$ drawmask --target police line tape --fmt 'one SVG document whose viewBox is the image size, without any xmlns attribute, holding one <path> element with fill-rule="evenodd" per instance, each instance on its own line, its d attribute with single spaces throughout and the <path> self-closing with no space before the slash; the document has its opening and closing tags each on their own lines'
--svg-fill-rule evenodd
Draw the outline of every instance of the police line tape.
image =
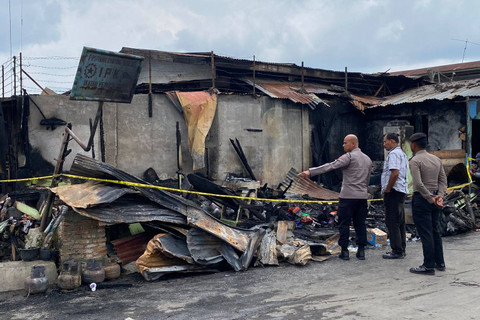
<svg viewBox="0 0 480 320">
<path fill-rule="evenodd" d="M 25 182 L 49 179 L 56 177 L 65 177 L 77 179 L 86 180 L 116 184 L 134 187 L 157 189 L 166 191 L 183 193 L 222 198 L 226 198 L 267 202 L 276 202 L 299 203 L 328 204 L 338 203 L 338 200 L 312 200 L 276 199 L 258 198 L 228 195 L 215 194 L 195 191 L 185 190 L 173 188 L 131 182 L 118 180 L 103 179 L 66 174 L 59 174 L 55 175 L 30 178 L 13 179 L 5 180 L 0 180 L 0 183 Z M 467 171 L 470 182 L 460 185 L 448 188 L 447 190 L 461 189 L 472 184 L 472 179 L 467 165 Z M 368 202 L 378 202 L 383 201 L 383 197 L 379 199 L 367 199 Z M 409 198 L 411 195 L 407 195 Z"/>
</svg>

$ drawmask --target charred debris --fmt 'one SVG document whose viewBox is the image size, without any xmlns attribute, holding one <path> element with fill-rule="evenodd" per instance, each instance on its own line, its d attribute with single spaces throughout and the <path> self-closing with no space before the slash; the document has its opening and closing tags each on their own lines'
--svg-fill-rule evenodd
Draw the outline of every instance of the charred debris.
<svg viewBox="0 0 480 320">
<path fill-rule="evenodd" d="M 56 195 L 51 222 L 43 233 L 37 233 L 36 240 L 31 239 L 40 224 L 39 212 L 24 195 L 12 193 L 1 198 L 0 251 L 2 261 L 8 260 L 31 259 L 26 255 L 36 248 L 50 252 L 47 259 L 56 259 L 65 280 L 65 270 L 71 267 L 72 261 L 63 261 L 56 253 L 61 241 L 55 238 L 55 232 L 67 211 L 101 222 L 103 226 L 111 230 L 126 225 L 137 225 L 140 231 L 132 232 L 133 236 L 114 238 L 113 233 L 107 237 L 108 252 L 104 260 L 113 261 L 125 267 L 134 263 L 145 279 L 151 281 L 170 273 L 203 272 L 214 272 L 231 269 L 241 272 L 253 266 L 277 265 L 283 261 L 298 265 L 304 265 L 310 261 L 322 261 L 338 251 L 336 193 L 298 176 L 294 168 L 287 173 L 284 181 L 275 187 L 262 185 L 250 178 L 228 175 L 225 181 L 220 185 L 198 174 L 190 174 L 184 177 L 185 193 L 165 191 L 162 186 L 177 183 L 160 181 L 151 168 L 146 174 L 147 180 L 153 178 L 152 184 L 109 165 L 80 154 L 75 157 L 71 170 L 72 174 L 91 178 L 122 181 L 127 184 L 89 181 L 68 181 L 50 190 Z M 475 184 L 452 192 L 446 196 L 440 227 L 445 236 L 477 229 L 480 221 L 480 191 Z M 371 201 L 369 205 L 367 226 L 385 231 L 382 201 Z M 414 225 L 407 225 L 410 240 L 417 240 Z M 300 202 L 320 200 L 320 203 Z M 409 205 L 407 200 L 407 217 Z"/>
</svg>

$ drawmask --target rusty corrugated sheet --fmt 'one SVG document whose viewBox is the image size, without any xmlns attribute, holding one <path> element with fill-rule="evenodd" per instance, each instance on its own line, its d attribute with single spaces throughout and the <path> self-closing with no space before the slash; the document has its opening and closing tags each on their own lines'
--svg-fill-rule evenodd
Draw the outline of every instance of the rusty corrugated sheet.
<svg viewBox="0 0 480 320">
<path fill-rule="evenodd" d="M 453 64 L 440 66 L 423 68 L 419 69 L 415 69 L 402 71 L 392 72 L 389 74 L 396 76 L 396 75 L 413 76 L 425 75 L 432 71 L 437 72 L 446 72 L 462 70 L 476 69 L 480 69 L 480 61 L 473 61 L 475 62 L 470 62 Z"/>
<path fill-rule="evenodd" d="M 338 200 L 339 196 L 339 193 L 329 190 L 320 186 L 311 180 L 303 177 L 298 177 L 298 173 L 293 167 L 287 174 L 286 179 L 281 183 L 285 186 L 288 186 L 292 180 L 293 181 L 292 185 L 288 190 L 288 192 L 293 193 L 302 194 L 300 195 L 306 194 L 311 197 L 320 199 L 325 200 Z"/>
<path fill-rule="evenodd" d="M 195 226 L 225 241 L 237 249 L 243 252 L 247 250 L 250 239 L 256 234 L 255 231 L 229 226 L 204 211 L 197 205 L 193 202 L 184 198 L 166 191 L 151 188 L 131 187 L 137 190 L 150 200 L 187 217 L 188 224 Z M 148 184 L 148 183 L 108 164 L 101 162 L 77 153 L 71 168 L 72 173 L 91 177 L 111 179 L 133 182 L 141 184 Z"/>
<path fill-rule="evenodd" d="M 142 233 L 137 235 L 129 237 L 119 239 L 111 241 L 114 247 L 114 249 L 122 264 L 124 265 L 136 260 L 143 254 L 147 246 L 147 244 L 150 239 L 145 233 Z"/>
<path fill-rule="evenodd" d="M 480 97 L 480 80 L 475 80 L 456 81 L 452 82 L 430 85 L 426 85 L 418 88 L 405 91 L 401 93 L 386 97 L 381 103 L 375 104 L 369 106 L 365 104 L 366 108 L 371 108 L 392 105 L 398 105 L 406 103 L 417 103 L 429 100 L 440 100 L 453 99 L 457 97 Z"/>
<path fill-rule="evenodd" d="M 67 185 L 51 188 L 51 191 L 58 195 L 60 199 L 70 206 L 78 208 L 88 208 L 103 204 L 111 203 L 126 194 L 138 193 L 130 188 L 115 186 L 110 186 L 100 183 L 90 181 L 85 183 L 72 185 Z"/>
<path fill-rule="evenodd" d="M 107 185 L 103 183 L 96 183 L 88 182 L 81 184 L 61 186 L 51 189 L 64 202 L 80 214 L 99 221 L 110 223 L 128 223 L 158 221 L 181 225 L 186 225 L 187 222 L 185 217 L 179 213 L 162 207 L 142 196 L 134 190 L 117 185 Z"/>
<path fill-rule="evenodd" d="M 287 99 L 295 103 L 299 103 L 303 104 L 308 105 L 313 109 L 319 104 L 323 104 L 329 107 L 328 103 L 318 97 L 315 93 L 311 93 L 305 90 L 305 92 L 301 92 L 301 85 L 291 83 L 279 82 L 267 82 L 255 81 L 255 87 L 272 98 Z M 245 79 L 245 82 L 253 86 L 253 81 L 249 79 Z"/>
</svg>

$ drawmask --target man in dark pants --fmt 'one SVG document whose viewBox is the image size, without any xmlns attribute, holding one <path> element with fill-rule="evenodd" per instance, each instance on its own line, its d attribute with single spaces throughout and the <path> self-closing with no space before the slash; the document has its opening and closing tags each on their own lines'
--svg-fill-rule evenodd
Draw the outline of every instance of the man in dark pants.
<svg viewBox="0 0 480 320">
<path fill-rule="evenodd" d="M 383 259 L 401 259 L 405 258 L 406 240 L 404 203 L 408 189 L 407 185 L 408 163 L 407 157 L 399 146 L 399 136 L 395 133 L 387 133 L 383 139 L 384 147 L 388 152 L 388 156 L 384 163 L 384 167 L 381 178 L 382 192 L 384 197 L 385 213 L 385 222 L 387 227 L 390 240 L 390 244 L 392 251 L 383 255 Z"/>
<path fill-rule="evenodd" d="M 358 248 L 356 256 L 361 260 L 365 260 L 365 255 L 364 248 L 367 243 L 366 232 L 367 200 L 368 197 L 367 188 L 370 178 L 372 166 L 372 162 L 368 156 L 361 152 L 360 148 L 358 148 L 358 139 L 354 134 L 349 134 L 344 139 L 343 148 L 346 153 L 341 156 L 336 160 L 318 167 L 312 168 L 301 173 L 299 175 L 305 177 L 311 177 L 337 169 L 342 169 L 343 177 L 338 213 L 340 238 L 338 243 L 342 249 L 341 253 L 339 257 L 344 260 L 349 260 L 349 253 L 348 249 L 350 233 L 349 227 L 352 219 L 356 234 Z"/>
<path fill-rule="evenodd" d="M 438 230 L 438 222 L 440 213 L 443 206 L 443 197 L 447 188 L 447 180 L 441 160 L 437 157 L 425 151 L 427 143 L 427 136 L 422 133 L 415 133 L 409 138 L 411 149 L 415 155 L 410 161 L 410 167 L 412 178 L 414 192 L 412 200 L 412 209 L 413 219 L 422 243 L 424 261 L 422 266 L 410 268 L 410 272 L 418 274 L 426 274 L 431 275 L 435 274 L 435 268 L 440 271 L 445 271 L 445 266 L 441 236 Z"/>
</svg>

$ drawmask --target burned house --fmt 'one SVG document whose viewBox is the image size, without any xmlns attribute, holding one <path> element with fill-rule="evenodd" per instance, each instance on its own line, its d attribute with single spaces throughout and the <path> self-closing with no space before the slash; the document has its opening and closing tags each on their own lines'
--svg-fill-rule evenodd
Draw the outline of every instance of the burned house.
<svg viewBox="0 0 480 320">
<path fill-rule="evenodd" d="M 475 140 L 477 112 L 476 99 L 480 94 L 474 66 L 456 66 L 455 76 L 442 69 L 442 76 L 432 77 L 422 73 L 369 74 L 331 71 L 295 65 L 236 59 L 208 53 L 179 53 L 123 48 L 121 53 L 143 57 L 143 64 L 132 101 L 128 104 L 105 102 L 99 128 L 89 152 L 72 143 L 63 167 L 64 171 L 84 176 L 143 184 L 136 177 L 144 177 L 150 183 L 182 179 L 194 171 L 220 185 L 230 176 L 245 178 L 275 187 L 284 181 L 291 168 L 299 171 L 334 160 L 342 153 L 342 142 L 345 134 L 354 133 L 359 137 L 362 150 L 378 163 L 384 160 L 382 137 L 386 130 L 398 130 L 405 137 L 414 132 L 424 132 L 429 135 L 430 151 L 447 151 L 444 160 L 452 165 L 465 160 L 465 150 L 470 154 L 480 151 L 480 141 Z M 53 191 L 77 213 L 69 211 L 60 225 L 59 234 L 62 240 L 62 259 L 102 258 L 108 253 L 107 243 L 112 244 L 125 262 L 136 260 L 151 237 L 134 236 L 124 225 L 136 222 L 160 221 L 162 230 L 188 239 L 188 231 L 196 228 L 208 232 L 200 209 L 185 199 L 139 188 L 109 188 L 105 186 L 82 185 L 81 190 L 74 190 L 75 186 L 59 187 Z M 4 129 L 0 127 L 2 180 L 52 174 L 66 125 L 70 122 L 76 135 L 85 139 L 91 135 L 93 117 L 97 108 L 96 101 L 71 101 L 67 95 L 25 95 L 2 100 L 1 110 Z M 226 229 L 227 236 L 219 237 L 246 256 L 231 259 L 232 250 L 227 248 L 222 256 L 235 268 L 251 259 L 252 243 L 258 244 L 258 233 Z M 332 172 L 319 178 L 320 183 L 332 190 L 339 190 L 341 172 Z M 4 194 L 22 186 L 22 182 L 2 184 Z M 202 237 L 197 234 L 190 234 L 195 249 Z M 135 206 L 128 203 L 133 198 L 147 204 Z M 100 204 L 105 205 L 101 211 L 93 209 Z M 178 257 L 189 263 L 190 257 Z M 68 195 L 85 195 L 77 199 Z M 90 158 L 102 160 L 89 163 Z M 142 248 L 135 252 L 131 247 Z M 451 81 L 437 83 L 447 78 Z M 228 238 L 229 232 L 236 236 Z"/>
</svg>

